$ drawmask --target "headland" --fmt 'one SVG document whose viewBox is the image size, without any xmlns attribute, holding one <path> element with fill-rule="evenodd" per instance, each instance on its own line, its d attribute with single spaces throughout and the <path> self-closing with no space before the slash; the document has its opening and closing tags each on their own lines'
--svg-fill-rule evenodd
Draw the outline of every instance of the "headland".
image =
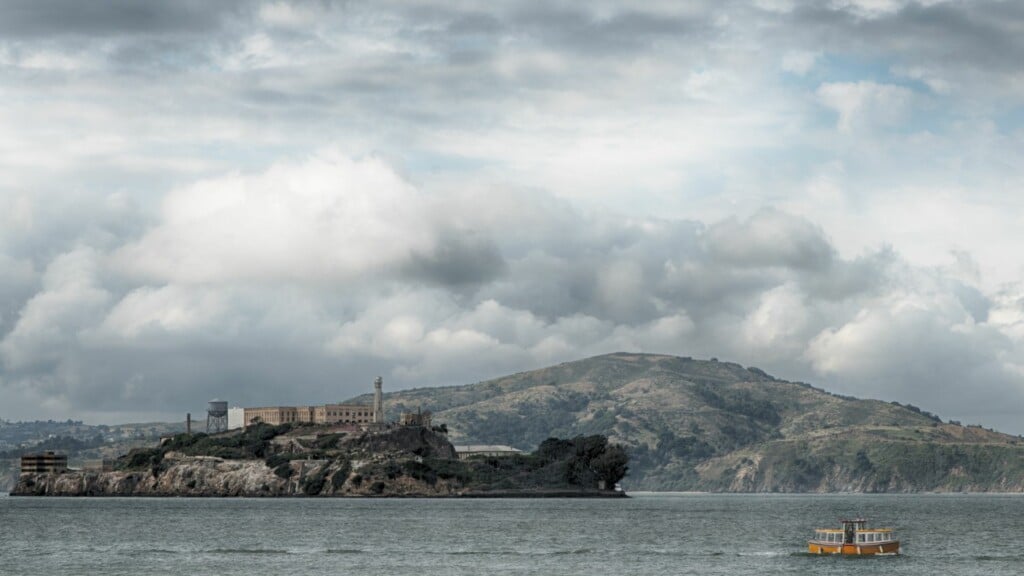
<svg viewBox="0 0 1024 576">
<path fill-rule="evenodd" d="M 179 434 L 165 439 L 158 447 L 133 450 L 113 463 L 108 470 L 73 470 L 22 472 L 11 496 L 172 496 L 209 497 L 620 497 L 624 494 L 613 488 L 626 472 L 626 452 L 602 436 L 577 437 L 571 440 L 548 439 L 534 453 L 460 458 L 442 430 L 422 426 L 393 424 L 364 430 L 344 425 L 322 425 L 307 423 L 288 423 L 279 425 L 259 424 L 215 434 Z"/>
</svg>

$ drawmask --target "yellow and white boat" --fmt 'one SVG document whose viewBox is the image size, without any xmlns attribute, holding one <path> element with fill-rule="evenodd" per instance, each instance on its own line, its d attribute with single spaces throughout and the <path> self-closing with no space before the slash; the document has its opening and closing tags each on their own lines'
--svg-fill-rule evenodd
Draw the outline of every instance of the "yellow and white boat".
<svg viewBox="0 0 1024 576">
<path fill-rule="evenodd" d="M 816 529 L 814 539 L 808 541 L 808 549 L 811 554 L 874 555 L 883 554 L 899 554 L 900 548 L 900 541 L 896 538 L 895 531 L 891 528 L 866 528 L 867 520 L 863 519 L 853 519 L 851 520 L 840 520 L 843 528 L 835 529 Z"/>
</svg>

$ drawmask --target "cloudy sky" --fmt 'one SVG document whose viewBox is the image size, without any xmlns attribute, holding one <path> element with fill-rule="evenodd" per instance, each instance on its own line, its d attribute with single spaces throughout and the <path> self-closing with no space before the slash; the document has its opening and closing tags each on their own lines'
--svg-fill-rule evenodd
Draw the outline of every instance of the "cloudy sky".
<svg viewBox="0 0 1024 576">
<path fill-rule="evenodd" d="M 0 419 L 81 418 L 94 423 L 179 418 L 217 396 L 241 405 L 330 402 L 366 391 L 378 373 L 390 389 L 464 383 L 602 353 L 627 350 L 727 359 L 847 394 L 913 403 L 947 417 L 1024 434 L 1024 68 L 1024 3 L 958 0 L 782 0 L 618 3 L 342 2 L 107 2 L 0 0 Z"/>
</svg>

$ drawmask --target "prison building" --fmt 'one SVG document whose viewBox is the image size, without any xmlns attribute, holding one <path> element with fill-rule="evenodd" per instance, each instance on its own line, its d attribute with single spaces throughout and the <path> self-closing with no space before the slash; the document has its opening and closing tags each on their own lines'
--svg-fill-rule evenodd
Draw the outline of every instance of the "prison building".
<svg viewBox="0 0 1024 576">
<path fill-rule="evenodd" d="M 37 454 L 28 454 L 21 456 L 21 473 L 61 473 L 67 471 L 68 456 L 51 451 L 46 452 Z"/>
<path fill-rule="evenodd" d="M 366 404 L 327 404 L 320 406 L 306 406 L 294 407 L 284 406 L 272 407 L 244 408 L 244 414 L 243 421 L 246 426 L 256 423 L 263 423 L 275 425 L 288 423 L 343 424 L 369 424 L 374 422 L 373 406 Z"/>
<path fill-rule="evenodd" d="M 322 407 L 316 407 L 323 410 L 322 423 L 338 423 L 369 424 L 374 422 L 374 411 L 372 405 L 362 404 L 329 404 Z"/>
</svg>

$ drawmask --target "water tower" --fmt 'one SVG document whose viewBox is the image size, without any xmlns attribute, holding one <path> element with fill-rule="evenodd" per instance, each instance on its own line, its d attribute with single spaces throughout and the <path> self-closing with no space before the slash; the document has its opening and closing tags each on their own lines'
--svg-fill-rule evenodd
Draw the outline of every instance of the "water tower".
<svg viewBox="0 0 1024 576">
<path fill-rule="evenodd" d="M 207 433 L 213 433 L 226 431 L 228 427 L 228 402 L 215 399 L 208 402 Z"/>
</svg>

